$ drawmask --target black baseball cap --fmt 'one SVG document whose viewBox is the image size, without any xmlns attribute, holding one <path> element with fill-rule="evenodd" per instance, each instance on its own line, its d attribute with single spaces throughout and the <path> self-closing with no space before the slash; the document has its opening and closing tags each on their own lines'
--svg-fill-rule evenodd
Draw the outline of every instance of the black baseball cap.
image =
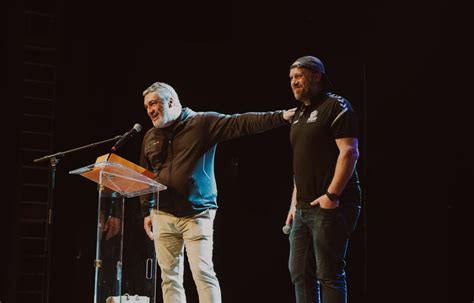
<svg viewBox="0 0 474 303">
<path fill-rule="evenodd" d="M 319 58 L 312 56 L 305 56 L 298 58 L 290 67 L 290 69 L 297 68 L 304 68 L 321 73 L 323 77 L 321 78 L 323 79 L 325 83 L 327 88 L 332 87 L 332 84 L 327 75 L 325 71 L 325 67 L 323 63 Z"/>
</svg>

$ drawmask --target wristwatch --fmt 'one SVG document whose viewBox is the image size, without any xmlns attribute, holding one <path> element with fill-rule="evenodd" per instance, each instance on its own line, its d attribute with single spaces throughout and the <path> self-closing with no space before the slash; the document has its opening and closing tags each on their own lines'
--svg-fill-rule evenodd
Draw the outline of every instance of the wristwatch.
<svg viewBox="0 0 474 303">
<path fill-rule="evenodd" d="M 339 199 L 339 196 L 337 194 L 331 193 L 327 191 L 326 193 L 325 193 L 328 198 L 332 201 L 335 201 Z"/>
</svg>

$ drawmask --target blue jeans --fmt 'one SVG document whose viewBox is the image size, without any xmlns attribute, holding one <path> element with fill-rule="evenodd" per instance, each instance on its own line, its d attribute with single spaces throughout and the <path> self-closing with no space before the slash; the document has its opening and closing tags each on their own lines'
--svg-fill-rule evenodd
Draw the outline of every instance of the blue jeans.
<svg viewBox="0 0 474 303">
<path fill-rule="evenodd" d="M 289 239 L 290 244 L 289 267 L 290 275 L 295 288 L 296 303 L 321 302 L 320 295 L 323 303 L 347 303 L 347 287 L 345 271 L 345 260 L 349 237 L 356 225 L 360 212 L 360 207 L 353 204 L 347 204 L 334 209 L 323 209 L 318 205 L 308 209 L 297 209 L 293 221 Z"/>
</svg>

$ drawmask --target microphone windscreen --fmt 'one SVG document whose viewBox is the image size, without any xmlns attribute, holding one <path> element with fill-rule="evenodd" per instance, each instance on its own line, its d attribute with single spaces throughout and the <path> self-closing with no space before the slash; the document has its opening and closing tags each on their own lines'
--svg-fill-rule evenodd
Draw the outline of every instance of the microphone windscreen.
<svg viewBox="0 0 474 303">
<path fill-rule="evenodd" d="M 132 127 L 137 131 L 135 132 L 140 132 L 142 128 L 143 127 L 139 124 L 137 123 Z"/>
</svg>

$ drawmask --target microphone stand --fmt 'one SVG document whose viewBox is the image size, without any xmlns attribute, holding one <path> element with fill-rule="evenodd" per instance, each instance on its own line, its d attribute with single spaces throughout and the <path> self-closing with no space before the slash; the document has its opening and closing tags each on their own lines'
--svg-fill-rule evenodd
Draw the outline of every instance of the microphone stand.
<svg viewBox="0 0 474 303">
<path fill-rule="evenodd" d="M 43 283 L 45 294 L 43 298 L 43 303 L 49 303 L 50 297 L 50 292 L 49 294 L 50 286 L 51 260 L 52 254 L 51 255 L 52 241 L 53 213 L 53 194 L 55 186 L 55 178 L 57 166 L 60 159 L 67 154 L 78 151 L 94 147 L 111 141 L 115 141 L 119 140 L 123 136 L 119 135 L 118 136 L 105 140 L 97 142 L 76 148 L 57 153 L 44 156 L 40 158 L 34 159 L 33 162 L 36 163 L 44 161 L 49 160 L 51 168 L 50 172 L 49 180 L 50 188 L 48 193 L 47 202 L 48 216 L 47 220 L 46 229 L 46 248 L 45 253 L 46 257 L 45 264 L 45 279 Z"/>
</svg>

